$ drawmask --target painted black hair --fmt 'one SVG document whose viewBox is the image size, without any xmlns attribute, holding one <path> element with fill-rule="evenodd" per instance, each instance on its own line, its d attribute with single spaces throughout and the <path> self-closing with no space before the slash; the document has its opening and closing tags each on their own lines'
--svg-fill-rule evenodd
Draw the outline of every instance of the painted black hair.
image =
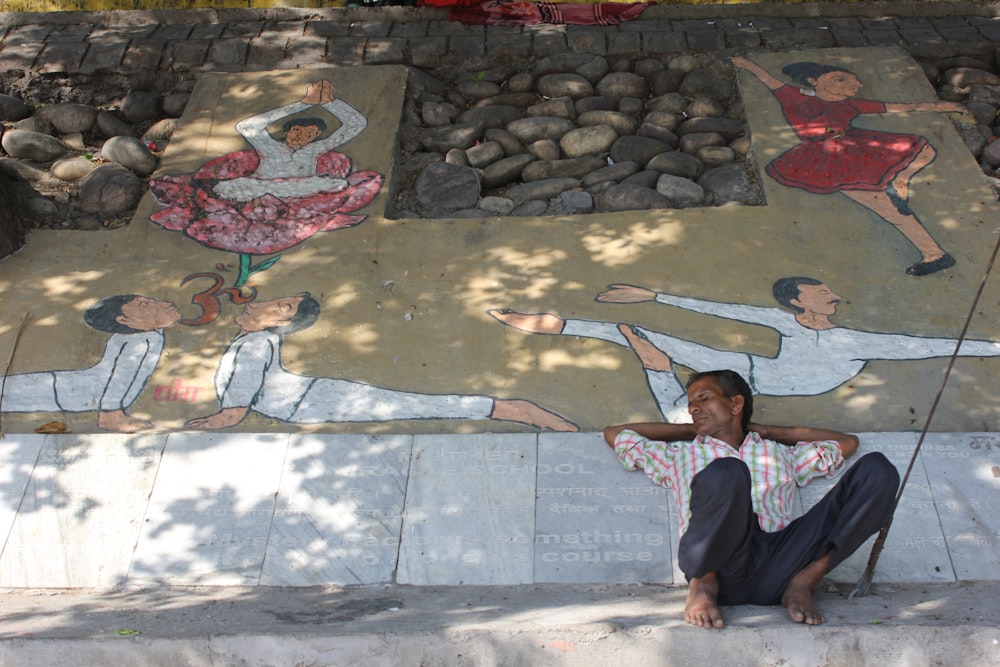
<svg viewBox="0 0 1000 667">
<path fill-rule="evenodd" d="M 814 278 L 801 276 L 783 277 L 776 281 L 772 287 L 772 294 L 775 300 L 781 305 L 791 310 L 796 313 L 801 313 L 805 310 L 791 303 L 792 300 L 799 298 L 801 292 L 800 285 L 820 285 L 824 282 Z"/>
<path fill-rule="evenodd" d="M 830 72 L 839 71 L 853 73 L 845 67 L 806 61 L 787 64 L 782 68 L 782 72 L 796 83 L 805 87 L 812 88 L 815 86 L 808 79 L 817 79 L 821 76 Z"/>
<path fill-rule="evenodd" d="M 320 135 L 326 130 L 327 126 L 326 124 L 322 119 L 314 117 L 303 117 L 301 118 L 295 118 L 288 121 L 282 126 L 283 133 L 287 133 L 292 127 L 303 127 L 314 126 L 318 128 Z"/>
<path fill-rule="evenodd" d="M 307 328 L 313 325 L 318 318 L 321 310 L 318 302 L 307 291 L 296 295 L 302 298 L 297 309 L 290 322 L 286 325 L 268 328 L 267 330 L 280 335 L 287 335 Z"/>
<path fill-rule="evenodd" d="M 83 314 L 84 323 L 97 330 L 109 333 L 137 333 L 141 331 L 118 322 L 117 318 L 123 314 L 122 306 L 142 296 L 135 294 L 123 294 L 110 296 L 100 300 L 89 307 Z"/>
</svg>

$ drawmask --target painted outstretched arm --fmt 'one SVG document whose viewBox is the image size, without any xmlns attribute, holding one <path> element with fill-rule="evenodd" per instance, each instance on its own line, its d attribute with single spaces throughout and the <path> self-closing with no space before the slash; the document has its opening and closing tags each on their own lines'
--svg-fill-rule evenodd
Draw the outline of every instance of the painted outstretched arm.
<svg viewBox="0 0 1000 667">
<path fill-rule="evenodd" d="M 731 63 L 736 67 L 752 74 L 771 90 L 776 90 L 784 86 L 784 83 L 772 75 L 760 66 L 746 58 L 741 56 L 736 56 L 731 59 Z"/>
<path fill-rule="evenodd" d="M 597 302 L 627 304 L 651 301 L 699 313 L 771 328 L 780 332 L 798 327 L 790 315 L 776 308 L 717 302 L 688 297 L 683 297 L 655 291 L 647 288 L 625 284 L 612 284 L 596 297 Z"/>
<path fill-rule="evenodd" d="M 801 442 L 815 442 L 829 440 L 835 441 L 839 444 L 844 458 L 849 458 L 858 450 L 859 440 L 855 435 L 822 428 L 795 426 L 797 427 L 779 426 L 750 423 L 749 430 L 757 433 L 763 438 L 777 442 L 784 445 L 793 446 Z"/>
<path fill-rule="evenodd" d="M 937 101 L 933 102 L 903 103 L 885 103 L 885 110 L 892 113 L 920 111 L 935 112 L 953 112 L 964 113 L 966 110 L 962 104 L 956 102 Z"/>
</svg>

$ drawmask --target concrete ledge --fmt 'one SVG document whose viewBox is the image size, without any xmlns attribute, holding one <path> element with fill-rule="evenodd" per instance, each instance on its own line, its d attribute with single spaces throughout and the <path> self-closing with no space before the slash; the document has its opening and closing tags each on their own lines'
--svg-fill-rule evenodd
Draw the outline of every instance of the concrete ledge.
<svg viewBox="0 0 1000 667">
<path fill-rule="evenodd" d="M 423 588 L 389 587 L 287 589 L 275 588 L 162 588 L 155 591 L 0 593 L 6 619 L 0 634 L 0 662 L 6 666 L 125 664 L 140 666 L 241 664 L 378 665 L 604 665 L 615 664 L 876 666 L 947 664 L 994 665 L 1000 657 L 997 621 L 1000 582 L 912 586 L 876 589 L 867 597 L 850 600 L 842 593 L 826 591 L 818 600 L 828 620 L 821 626 L 793 625 L 780 607 L 724 607 L 728 627 L 720 633 L 692 627 L 682 621 L 685 589 L 647 586 L 587 587 L 576 586 Z"/>
</svg>

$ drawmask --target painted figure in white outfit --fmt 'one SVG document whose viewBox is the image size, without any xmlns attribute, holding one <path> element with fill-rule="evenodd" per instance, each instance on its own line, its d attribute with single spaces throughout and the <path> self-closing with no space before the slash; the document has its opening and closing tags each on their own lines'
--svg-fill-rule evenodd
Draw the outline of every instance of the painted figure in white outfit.
<svg viewBox="0 0 1000 667">
<path fill-rule="evenodd" d="M 98 411 L 98 427 L 104 430 L 129 433 L 152 428 L 151 422 L 130 416 L 126 412 L 142 391 L 158 364 L 164 341 L 163 329 L 179 321 L 182 313 L 173 303 L 135 294 L 109 296 L 91 306 L 84 314 L 84 321 L 93 328 L 113 334 L 106 344 L 102 358 L 93 366 L 80 370 L 55 370 L 10 375 L 5 378 L 1 405 L 3 412 L 77 412 Z"/>
<path fill-rule="evenodd" d="M 235 320 L 241 330 L 220 360 L 214 382 L 220 405 L 219 412 L 190 420 L 187 426 L 200 429 L 217 429 L 233 426 L 241 422 L 251 411 L 289 423 L 378 422 L 398 420 L 451 419 L 475 420 L 488 419 L 516 422 L 552 431 L 576 431 L 577 427 L 570 421 L 529 401 L 514 399 L 500 399 L 482 395 L 427 394 L 392 390 L 350 380 L 300 375 L 284 369 L 281 363 L 282 336 L 310 327 L 320 315 L 320 304 L 307 293 L 249 304 Z"/>
<path fill-rule="evenodd" d="M 221 181 L 214 186 L 215 194 L 237 201 L 249 201 L 270 194 L 279 198 L 305 197 L 320 192 L 337 192 L 348 186 L 344 178 L 317 175 L 318 160 L 323 154 L 348 142 L 362 132 L 367 126 L 367 118 L 351 105 L 334 97 L 334 86 L 330 81 L 322 80 L 309 85 L 305 97 L 301 100 L 240 121 L 235 128 L 253 148 L 259 157 L 259 165 L 252 175 Z M 316 105 L 320 106 L 341 122 L 341 126 L 323 139 L 318 139 L 327 129 L 326 122 L 318 117 L 293 117 L 282 126 L 283 140 L 277 140 L 266 130 L 271 124 Z"/>
<path fill-rule="evenodd" d="M 912 360 L 951 356 L 957 343 L 955 339 L 912 336 L 898 333 L 878 333 L 839 327 L 831 319 L 842 299 L 820 280 L 806 277 L 786 277 L 776 281 L 771 292 L 778 303 L 788 309 L 717 302 L 678 296 L 626 284 L 613 284 L 595 298 L 598 302 L 628 304 L 652 301 L 694 312 L 771 328 L 781 336 L 774 356 L 719 349 L 631 324 L 565 319 L 550 313 L 530 314 L 504 309 L 491 309 L 488 314 L 507 325 L 527 332 L 595 338 L 633 349 L 642 363 L 649 386 L 663 416 L 669 421 L 680 422 L 688 420 L 685 390 L 676 373 L 675 363 L 697 372 L 719 368 L 732 368 L 747 379 L 755 394 L 775 396 L 818 395 L 832 390 L 853 379 L 870 360 Z M 965 340 L 958 355 L 969 357 L 1000 357 L 1000 342 Z"/>
</svg>

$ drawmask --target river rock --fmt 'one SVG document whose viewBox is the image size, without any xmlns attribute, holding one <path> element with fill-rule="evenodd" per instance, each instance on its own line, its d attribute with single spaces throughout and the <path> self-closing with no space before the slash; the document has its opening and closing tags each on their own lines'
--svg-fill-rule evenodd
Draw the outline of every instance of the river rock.
<svg viewBox="0 0 1000 667">
<path fill-rule="evenodd" d="M 569 97 L 575 100 L 594 95 L 594 87 L 585 77 L 575 73 L 559 73 L 545 75 L 538 80 L 536 87 L 538 93 L 548 98 Z"/>
<path fill-rule="evenodd" d="M 139 123 L 160 118 L 162 111 L 161 97 L 156 93 L 144 91 L 133 91 L 123 97 L 121 103 L 121 111 L 126 120 L 132 123 Z"/>
<path fill-rule="evenodd" d="M 462 209 L 475 207 L 480 197 L 480 182 L 476 171 L 470 167 L 464 167 L 443 162 L 436 162 L 427 166 L 416 178 L 415 189 L 419 202 L 428 209 L 437 213 L 452 212 Z"/>
<path fill-rule="evenodd" d="M 132 171 L 118 164 L 105 164 L 99 166 L 81 180 L 80 184 L 79 203 L 80 208 L 89 213 L 97 214 L 102 220 L 110 218 L 135 208 L 143 193 L 143 183 Z"/>
<path fill-rule="evenodd" d="M 116 136 L 106 140 L 101 149 L 101 157 L 106 160 L 114 162 L 123 166 L 142 176 L 147 176 L 155 170 L 157 163 L 157 158 L 141 140 L 132 136 Z"/>
<path fill-rule="evenodd" d="M 595 210 L 605 212 L 672 208 L 670 201 L 655 190 L 637 185 L 623 183 L 608 188 L 594 197 Z"/>
<path fill-rule="evenodd" d="M 644 99 L 649 95 L 649 84 L 645 77 L 629 72 L 612 72 L 602 78 L 595 88 L 598 95 L 609 97 L 618 100 L 629 97 Z"/>
<path fill-rule="evenodd" d="M 509 188 L 504 194 L 514 202 L 516 208 L 525 202 L 531 200 L 542 200 L 547 201 L 566 191 L 581 187 L 581 180 L 574 178 L 556 178 L 552 179 L 523 183 Z"/>
<path fill-rule="evenodd" d="M 0 94 L 0 121 L 15 122 L 26 118 L 31 115 L 31 109 L 24 101 L 19 98 L 10 95 Z"/>
<path fill-rule="evenodd" d="M 585 176 L 582 182 L 585 187 L 590 187 L 606 181 L 619 182 L 635 173 L 639 171 L 640 167 L 637 163 L 627 161 L 606 166 L 596 170 Z"/>
<path fill-rule="evenodd" d="M 560 140 L 563 135 L 574 128 L 574 124 L 567 119 L 548 116 L 529 117 L 513 120 L 505 129 L 525 144 L 530 144 L 541 139 Z"/>
<path fill-rule="evenodd" d="M 730 202 L 734 202 L 746 205 L 760 205 L 764 203 L 764 195 L 759 184 L 751 180 L 746 168 L 742 164 L 731 163 L 708 170 L 696 181 L 702 187 L 715 205 L 720 205 Z"/>
<path fill-rule="evenodd" d="M 693 180 L 697 179 L 705 170 L 705 165 L 695 155 L 675 150 L 655 155 L 645 166 L 645 169 L 654 170 L 662 174 L 668 174 Z"/>
<path fill-rule="evenodd" d="M 452 148 L 467 149 L 477 140 L 481 133 L 480 125 L 468 123 L 460 123 L 437 128 L 431 128 L 425 131 L 421 137 L 421 143 L 425 149 L 431 152 L 445 153 Z"/>
<path fill-rule="evenodd" d="M 515 137 L 504 129 L 496 128 L 489 128 L 484 131 L 483 138 L 486 141 L 492 141 L 497 143 L 503 148 L 505 156 L 511 156 L 525 151 L 524 145 Z"/>
<path fill-rule="evenodd" d="M 607 164 L 604 160 L 595 156 L 584 156 L 550 161 L 536 161 L 526 165 L 521 174 L 523 181 L 528 182 L 569 178 L 582 178 L 591 172 Z"/>
<path fill-rule="evenodd" d="M 525 112 L 525 116 L 550 116 L 567 119 L 573 121 L 576 117 L 576 110 L 572 98 L 566 96 L 546 100 L 528 107 Z"/>
<path fill-rule="evenodd" d="M 532 155 L 523 153 L 504 158 L 491 164 L 483 170 L 482 183 L 484 188 L 494 188 L 506 185 L 520 179 L 523 168 L 536 159 Z"/>
<path fill-rule="evenodd" d="M 664 173 L 657 181 L 656 192 L 665 197 L 670 203 L 672 207 L 684 208 L 703 205 L 705 198 L 705 190 L 694 181 Z"/>
<path fill-rule="evenodd" d="M 96 124 L 98 128 L 105 137 L 126 136 L 135 136 L 135 131 L 132 125 L 120 119 L 110 112 L 101 110 L 96 114 Z"/>
<path fill-rule="evenodd" d="M 85 132 L 91 129 L 96 121 L 97 110 L 94 106 L 74 103 L 60 103 L 41 107 L 34 113 L 52 125 L 55 131 L 61 133 Z"/>
<path fill-rule="evenodd" d="M 580 115 L 577 119 L 577 124 L 581 127 L 603 125 L 611 126 L 619 136 L 634 134 L 638 128 L 639 123 L 635 118 L 628 114 L 617 111 L 593 110 Z"/>
<path fill-rule="evenodd" d="M 70 157 L 58 160 L 51 165 L 50 170 L 53 176 L 63 181 L 72 182 L 80 180 L 94 170 L 97 166 L 94 162 L 82 157 Z"/>
<path fill-rule="evenodd" d="M 3 148 L 11 157 L 30 160 L 36 162 L 48 162 L 63 156 L 66 152 L 66 148 L 52 136 L 28 130 L 13 129 L 5 132 L 0 143 Z"/>
<path fill-rule="evenodd" d="M 572 130 L 564 135 L 559 143 L 563 154 L 569 158 L 573 158 L 588 155 L 599 155 L 608 152 L 619 136 L 615 129 L 609 125 L 593 125 L 595 126 L 582 127 Z"/>
<path fill-rule="evenodd" d="M 668 144 L 660 140 L 639 136 L 624 136 L 617 139 L 611 149 L 611 157 L 614 162 L 631 161 L 644 165 L 657 154 L 670 150 L 671 148 Z"/>
<path fill-rule="evenodd" d="M 503 148 L 499 143 L 488 141 L 476 145 L 466 149 L 465 154 L 469 165 L 475 168 L 483 168 L 503 158 L 504 154 Z"/>
<path fill-rule="evenodd" d="M 425 101 L 421 107 L 421 118 L 424 124 L 431 127 L 438 127 L 452 124 L 458 117 L 459 111 L 457 107 L 449 102 L 441 101 Z"/>
</svg>

